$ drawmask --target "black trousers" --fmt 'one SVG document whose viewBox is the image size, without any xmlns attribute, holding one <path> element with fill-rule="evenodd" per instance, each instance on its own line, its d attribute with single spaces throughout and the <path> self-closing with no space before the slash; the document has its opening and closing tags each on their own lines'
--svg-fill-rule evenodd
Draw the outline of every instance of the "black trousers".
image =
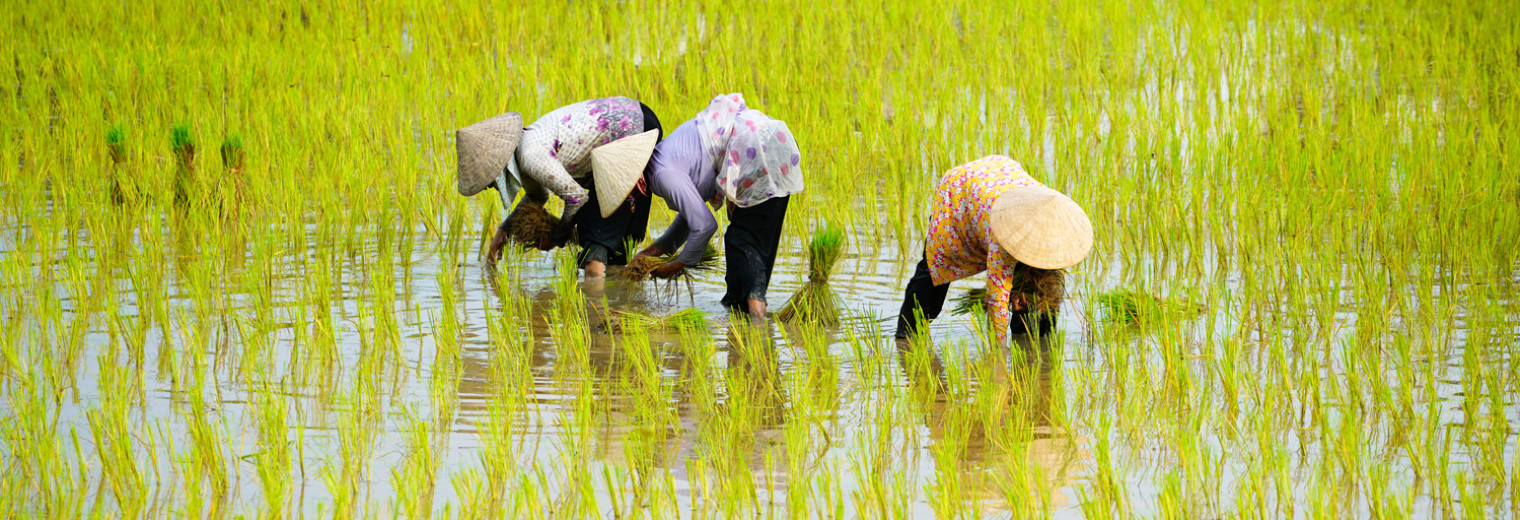
<svg viewBox="0 0 1520 520">
<path fill-rule="evenodd" d="M 727 270 L 725 277 L 727 291 L 721 302 L 725 307 L 747 312 L 747 300 L 754 299 L 764 302 L 773 269 L 780 239 L 789 196 L 773 198 L 748 208 L 734 208 L 729 215 L 730 223 L 724 235 Z"/>
<path fill-rule="evenodd" d="M 578 258 L 578 265 L 584 267 L 589 261 L 600 261 L 607 265 L 626 265 L 629 255 L 626 244 L 629 240 L 635 244 L 645 239 L 650 211 L 650 195 L 635 189 L 615 212 L 605 218 L 601 216 L 594 181 L 588 181 L 585 187 L 590 195 L 587 203 L 573 218 L 582 251 Z M 644 131 L 657 130 L 657 141 L 663 137 L 663 130 L 658 118 L 648 106 L 640 102 L 640 108 L 643 115 Z M 587 179 L 595 179 L 593 174 Z"/>
<path fill-rule="evenodd" d="M 920 259 L 904 292 L 904 300 L 899 312 L 895 337 L 901 339 L 916 333 L 920 328 L 939 316 L 948 294 L 949 284 L 934 285 L 926 259 Z M 1034 313 L 1026 310 L 1012 312 L 1009 325 L 1010 334 L 1028 334 L 1031 329 L 1037 328 L 1042 333 L 1047 333 L 1054 329 L 1055 317 L 1045 313 Z M 918 319 L 918 312 L 922 313 L 924 322 L 920 323 Z"/>
<path fill-rule="evenodd" d="M 603 218 L 594 186 L 588 186 L 590 197 L 587 204 L 572 217 L 578 234 L 578 243 L 583 248 L 577 260 L 581 268 L 591 261 L 600 261 L 607 265 L 626 265 L 629 257 L 626 244 L 630 241 L 635 244 L 645 239 L 650 212 L 650 195 L 635 190 L 609 217 Z"/>
</svg>

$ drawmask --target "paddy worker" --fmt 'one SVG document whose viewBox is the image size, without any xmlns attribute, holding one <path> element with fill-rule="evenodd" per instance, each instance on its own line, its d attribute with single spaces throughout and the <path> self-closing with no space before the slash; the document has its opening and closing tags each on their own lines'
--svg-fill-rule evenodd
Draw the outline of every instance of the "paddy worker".
<svg viewBox="0 0 1520 520">
<path fill-rule="evenodd" d="M 679 255 L 656 268 L 650 275 L 669 279 L 700 260 L 717 228 L 717 220 L 704 204 L 727 208 L 729 223 L 724 235 L 727 290 L 721 301 L 725 307 L 761 319 L 767 314 L 766 295 L 779 245 L 789 197 L 804 190 L 800 150 L 786 124 L 746 105 L 739 93 L 716 96 L 697 116 L 674 129 L 668 138 L 655 147 L 649 171 L 650 190 L 678 215 L 666 231 L 636 256 L 659 256 L 680 250 Z"/>
<path fill-rule="evenodd" d="M 1093 244 L 1092 225 L 1082 208 L 1065 195 L 1047 187 L 1030 177 L 1019 162 L 1004 156 L 990 156 L 950 169 L 939 183 L 931 212 L 923 256 L 907 285 L 897 321 L 896 337 L 902 340 L 919 331 L 940 314 L 951 282 L 987 271 L 985 308 L 990 325 L 1000 343 L 1005 343 L 1009 332 L 1021 333 L 1034 324 L 1047 332 L 1052 326 L 1063 291 L 1063 271 L 1085 259 Z"/>
<path fill-rule="evenodd" d="M 459 130 L 456 141 L 459 155 L 458 192 L 468 197 L 490 186 L 498 191 L 505 208 L 511 208 L 519 190 L 525 201 L 542 205 L 551 192 L 565 202 L 558 226 L 532 244 L 542 250 L 564 246 L 575 234 L 582 249 L 577 262 L 589 278 L 603 276 L 606 265 L 626 265 L 626 241 L 643 241 L 649 216 L 649 195 L 642 176 L 650 154 L 664 133 L 658 119 L 649 107 L 628 97 L 610 97 L 583 101 L 552 110 L 524 129 L 520 113 L 510 112 Z M 497 229 L 487 256 L 492 264 L 499 258 L 508 238 L 506 231 L 516 212 L 515 208 Z M 594 209 L 582 211 L 588 204 Z"/>
</svg>

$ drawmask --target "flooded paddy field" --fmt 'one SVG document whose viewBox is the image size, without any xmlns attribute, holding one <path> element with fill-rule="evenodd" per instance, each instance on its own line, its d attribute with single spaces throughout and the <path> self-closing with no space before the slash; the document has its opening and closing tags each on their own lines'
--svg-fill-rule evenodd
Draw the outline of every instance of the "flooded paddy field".
<svg viewBox="0 0 1520 520">
<path fill-rule="evenodd" d="M 1519 14 L 1504 4 L 1394 5 L 1374 10 L 1323 2 L 1107 5 L 886 3 L 828 6 L 633 2 L 510 6 L 100 4 L 66 12 L 41 4 L 8 10 L 0 89 L 0 437 L 0 509 L 6 517 L 595 517 L 1514 518 L 1520 515 L 1519 446 L 1520 176 L 1515 176 Z M 827 286 L 844 303 L 839 325 L 747 321 L 724 313 L 722 267 L 673 282 L 583 279 L 570 251 L 512 251 L 492 270 L 480 254 L 502 212 L 499 201 L 455 193 L 453 129 L 511 109 L 529 118 L 588 97 L 625 94 L 645 102 L 673 127 L 722 92 L 738 92 L 794 130 L 805 157 L 806 190 L 793 198 L 768 299 L 775 311 L 807 280 L 807 240 L 826 221 L 847 228 L 846 250 Z M 948 168 L 990 154 L 1007 154 L 1085 207 L 1097 233 L 1093 254 L 1066 274 L 1067 294 L 1054 332 L 996 344 L 976 317 L 945 312 L 922 341 L 893 341 L 896 313 L 921 248 L 935 183 Z M 985 275 L 952 284 L 951 298 L 983 285 Z M 672 214 L 657 202 L 650 233 L 669 225 Z"/>
</svg>

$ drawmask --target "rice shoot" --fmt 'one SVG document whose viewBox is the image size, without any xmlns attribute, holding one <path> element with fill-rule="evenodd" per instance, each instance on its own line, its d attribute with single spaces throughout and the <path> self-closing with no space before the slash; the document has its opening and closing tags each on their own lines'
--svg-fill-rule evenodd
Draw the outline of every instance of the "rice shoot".
<svg viewBox="0 0 1520 520">
<path fill-rule="evenodd" d="M 509 215 L 505 223 L 508 240 L 526 246 L 531 246 L 538 243 L 542 238 L 549 236 L 560 223 L 560 219 L 548 213 L 543 204 L 524 201 Z"/>
<path fill-rule="evenodd" d="M 777 319 L 787 323 L 796 320 L 827 325 L 838 325 L 841 303 L 839 298 L 828 286 L 829 276 L 845 248 L 845 235 L 840 227 L 826 222 L 814 231 L 814 236 L 808 245 L 809 279 L 788 301 L 777 315 Z"/>
<path fill-rule="evenodd" d="M 649 256 L 632 259 L 626 267 L 619 271 L 619 276 L 626 280 L 634 282 L 642 282 L 650 278 L 651 273 L 662 265 L 677 258 L 681 252 L 677 251 L 669 254 L 656 257 Z M 710 245 L 705 249 L 701 258 L 696 264 L 685 266 L 679 274 L 675 275 L 672 279 L 690 276 L 692 272 L 708 271 L 717 267 L 720 254 L 716 248 Z"/>
<path fill-rule="evenodd" d="M 196 145 L 187 124 L 173 127 L 171 134 L 171 147 L 178 167 L 176 172 L 174 184 L 174 199 L 176 203 L 181 205 L 188 204 L 194 191 L 198 189 L 195 169 Z"/>
<path fill-rule="evenodd" d="M 137 194 L 134 186 L 127 185 L 129 180 L 126 173 L 122 171 L 127 160 L 126 139 L 124 130 L 118 125 L 108 130 L 106 137 L 106 143 L 111 163 L 111 198 L 113 203 L 120 204 L 137 200 Z"/>
<path fill-rule="evenodd" d="M 1105 317 L 1111 322 L 1134 324 L 1156 321 L 1168 317 L 1180 317 L 1200 313 L 1205 309 L 1202 305 L 1192 301 L 1161 298 L 1144 292 L 1121 288 L 1098 295 L 1096 301 L 1104 310 Z"/>
<path fill-rule="evenodd" d="M 609 332 L 621 332 L 627 324 L 637 323 L 647 330 L 658 330 L 691 331 L 700 330 L 706 327 L 708 323 L 706 315 L 700 310 L 692 307 L 688 307 L 670 315 L 660 316 L 634 311 L 614 310 L 604 323 L 603 328 Z"/>
</svg>

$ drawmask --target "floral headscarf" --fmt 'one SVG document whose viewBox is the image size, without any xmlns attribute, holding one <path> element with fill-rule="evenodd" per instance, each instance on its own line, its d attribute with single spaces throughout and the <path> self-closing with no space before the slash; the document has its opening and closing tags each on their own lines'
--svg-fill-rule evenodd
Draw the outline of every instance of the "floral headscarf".
<svg viewBox="0 0 1520 520">
<path fill-rule="evenodd" d="M 748 207 L 776 197 L 786 196 L 803 190 L 800 152 L 792 135 L 784 122 L 770 117 L 757 110 L 744 110 L 736 113 L 722 163 L 718 170 L 718 186 L 727 198 L 740 207 Z"/>
<path fill-rule="evenodd" d="M 716 96 L 704 110 L 699 113 L 695 119 L 704 152 L 715 168 L 720 166 L 719 162 L 723 156 L 733 132 L 735 119 L 738 113 L 747 109 L 741 94 L 734 93 Z"/>
</svg>

